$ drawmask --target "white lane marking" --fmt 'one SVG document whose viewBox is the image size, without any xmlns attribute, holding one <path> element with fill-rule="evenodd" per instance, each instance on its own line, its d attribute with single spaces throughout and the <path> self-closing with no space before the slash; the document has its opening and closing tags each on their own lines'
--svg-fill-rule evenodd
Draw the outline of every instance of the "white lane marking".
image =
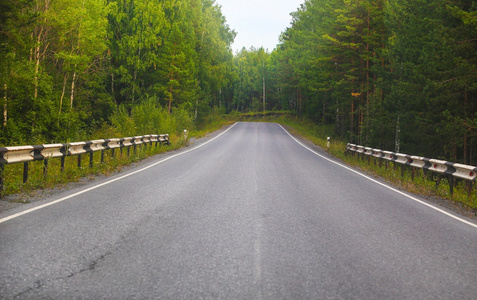
<svg viewBox="0 0 477 300">
<path fill-rule="evenodd" d="M 330 159 L 318 153 L 302 143 L 294 137 L 284 128 L 279 124 L 278 124 L 293 140 L 306 149 L 318 156 L 330 162 L 348 170 L 357 174 L 373 182 L 393 191 L 408 198 L 431 208 L 437 211 L 453 218 L 461 222 L 471 226 L 477 229 L 477 224 L 475 224 L 459 217 L 427 203 L 423 201 L 409 195 L 392 187 L 382 183 L 367 176 L 357 171 L 337 162 Z"/>
<path fill-rule="evenodd" d="M 235 123 L 230 127 L 226 130 L 217 136 L 208 141 L 193 148 L 177 154 L 171 156 L 157 162 L 141 169 L 127 174 L 117 178 L 108 181 L 86 189 L 51 202 L 20 212 L 4 218 L 0 219 L 0 224 L 7 221 L 14 219 L 21 216 L 41 209 L 64 201 L 98 188 L 120 180 L 125 178 L 136 174 L 153 167 L 166 161 L 184 154 L 188 153 L 197 149 L 213 141 L 221 136 L 227 132 L 234 127 L 238 123 Z"/>
</svg>

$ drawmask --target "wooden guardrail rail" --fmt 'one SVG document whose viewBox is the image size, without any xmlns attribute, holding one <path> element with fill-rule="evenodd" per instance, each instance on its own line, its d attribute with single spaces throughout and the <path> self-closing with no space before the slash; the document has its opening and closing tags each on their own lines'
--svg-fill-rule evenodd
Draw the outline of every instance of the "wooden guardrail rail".
<svg viewBox="0 0 477 300">
<path fill-rule="evenodd" d="M 402 167 L 401 172 L 403 176 L 404 166 L 408 166 L 412 168 L 412 175 L 414 179 L 414 168 L 418 168 L 423 169 L 425 175 L 428 170 L 429 171 L 445 176 L 449 180 L 450 192 L 452 196 L 456 178 L 457 179 L 462 179 L 467 181 L 469 194 L 471 193 L 473 183 L 477 176 L 477 167 L 474 166 L 461 164 L 437 159 L 432 159 L 387 151 L 380 150 L 353 144 L 347 144 L 347 152 L 355 153 L 364 157 L 367 156 L 369 160 L 372 157 L 388 162 L 392 162 L 396 164 L 401 164 Z"/>
<path fill-rule="evenodd" d="M 66 156 L 78 156 L 78 167 L 81 167 L 81 162 L 82 154 L 90 154 L 89 166 L 93 168 L 93 153 L 101 150 L 101 163 L 104 163 L 104 150 L 112 150 L 113 157 L 115 149 L 121 149 L 126 148 L 129 156 L 131 147 L 136 151 L 136 146 L 155 143 L 156 147 L 158 144 L 170 144 L 169 134 L 162 134 L 160 135 L 148 135 L 132 137 L 109 139 L 67 143 L 63 144 L 52 144 L 5 147 L 0 147 L 0 197 L 3 190 L 4 180 L 4 171 L 5 165 L 9 164 L 24 163 L 23 174 L 23 183 L 28 182 L 28 162 L 35 161 L 44 160 L 44 176 L 47 177 L 48 165 L 48 160 L 52 158 L 61 158 L 61 171 L 64 170 Z"/>
</svg>

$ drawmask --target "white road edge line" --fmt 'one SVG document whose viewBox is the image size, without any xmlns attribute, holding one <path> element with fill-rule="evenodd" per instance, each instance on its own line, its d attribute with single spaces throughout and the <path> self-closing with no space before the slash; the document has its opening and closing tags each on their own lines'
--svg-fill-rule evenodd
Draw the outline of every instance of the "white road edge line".
<svg viewBox="0 0 477 300">
<path fill-rule="evenodd" d="M 318 156 L 330 162 L 348 170 L 357 174 L 373 182 L 391 190 L 412 200 L 429 207 L 439 212 L 475 228 L 477 228 L 477 224 L 475 224 L 459 217 L 443 210 L 409 195 L 392 187 L 375 180 L 370 177 L 363 174 L 358 171 L 332 160 L 318 153 L 302 143 L 293 136 L 283 127 L 277 123 L 293 140 L 306 149 Z"/>
<path fill-rule="evenodd" d="M 153 167 L 166 161 L 171 159 L 185 154 L 195 150 L 213 141 L 221 136 L 227 132 L 234 127 L 238 123 L 235 123 L 230 127 L 226 130 L 210 140 L 193 148 L 166 158 L 150 165 L 141 169 L 108 181 L 86 189 L 70 195 L 48 203 L 20 212 L 4 218 L 0 219 L 0 224 L 24 215 L 41 209 L 64 201 L 85 193 L 98 188 L 120 180 L 125 178 L 136 174 Z"/>
</svg>

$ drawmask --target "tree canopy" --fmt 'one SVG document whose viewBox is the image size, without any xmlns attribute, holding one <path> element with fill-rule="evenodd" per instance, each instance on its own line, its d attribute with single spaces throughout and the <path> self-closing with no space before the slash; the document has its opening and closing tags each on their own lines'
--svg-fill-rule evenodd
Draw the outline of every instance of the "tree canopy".
<svg viewBox="0 0 477 300">
<path fill-rule="evenodd" d="M 236 33 L 228 25 L 219 5 L 213 0 L 0 0 L 0 106 L 3 110 L 0 141 L 4 145 L 27 144 L 79 139 L 104 126 L 117 126 L 122 117 L 141 118 L 151 110 L 150 114 L 168 120 L 167 114 L 194 119 L 197 124 L 218 107 L 221 112 L 241 111 L 289 110 L 323 125 L 334 126 L 336 135 L 350 142 L 378 148 L 475 164 L 477 160 L 477 67 L 477 1 L 433 0 L 305 0 L 298 10 L 291 13 L 292 23 L 281 33 L 279 46 L 270 53 L 261 48 L 243 49 L 234 55 L 231 49 Z"/>
<path fill-rule="evenodd" d="M 292 13 L 293 20 L 290 27 L 283 32 L 280 45 L 271 55 L 271 64 L 268 68 L 276 80 L 280 92 L 276 99 L 282 108 L 290 108 L 318 122 L 325 124 L 334 124 L 337 135 L 351 142 L 389 150 L 403 151 L 411 154 L 446 158 L 467 163 L 476 163 L 477 81 L 477 1 L 425 0 L 307 0 L 297 11 Z"/>
<path fill-rule="evenodd" d="M 27 144 L 61 141 L 83 138 L 124 112 L 132 115 L 138 105 L 161 108 L 166 108 L 169 114 L 182 110 L 195 113 L 198 120 L 219 102 L 218 95 L 232 88 L 233 66 L 231 45 L 235 37 L 235 32 L 229 28 L 218 4 L 213 0 L 55 0 L 1 0 L 0 5 L 0 81 L 2 116 L 2 132 L 0 136 L 0 143 L 4 145 Z"/>
</svg>

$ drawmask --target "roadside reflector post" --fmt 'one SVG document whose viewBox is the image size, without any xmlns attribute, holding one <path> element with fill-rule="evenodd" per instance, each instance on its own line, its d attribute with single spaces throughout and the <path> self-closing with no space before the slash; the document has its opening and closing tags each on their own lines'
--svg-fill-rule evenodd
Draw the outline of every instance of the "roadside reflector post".
<svg viewBox="0 0 477 300">
<path fill-rule="evenodd" d="M 187 129 L 184 129 L 184 145 L 187 146 L 189 145 L 188 140 L 188 133 Z"/>
</svg>

